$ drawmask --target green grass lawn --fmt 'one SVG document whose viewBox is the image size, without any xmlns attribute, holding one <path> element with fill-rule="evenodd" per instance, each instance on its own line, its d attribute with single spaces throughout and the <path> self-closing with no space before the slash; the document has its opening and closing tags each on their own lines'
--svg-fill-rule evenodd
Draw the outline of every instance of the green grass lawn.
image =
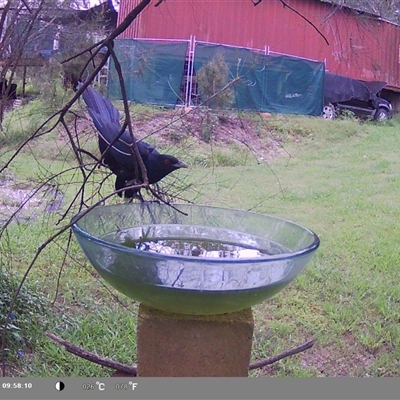
<svg viewBox="0 0 400 400">
<path fill-rule="evenodd" d="M 254 119 L 260 141 L 272 138 L 279 142 L 278 150 L 273 157 L 256 160 L 249 147 L 210 141 L 201 143 L 181 132 L 170 136 L 178 137 L 179 156 L 192 165 L 189 171 L 179 171 L 176 190 L 187 187 L 180 197 L 201 204 L 236 208 L 274 215 L 303 225 L 318 233 L 322 245 L 303 273 L 287 288 L 270 300 L 254 307 L 255 325 L 252 359 L 268 357 L 314 338 L 317 342 L 312 349 L 252 373 L 252 376 L 398 376 L 400 372 L 400 287 L 398 273 L 400 254 L 399 200 L 400 195 L 399 120 L 394 120 L 382 125 L 351 120 L 329 121 L 314 118 L 278 116 L 262 121 Z M 42 252 L 30 272 L 24 290 L 24 301 L 16 305 L 14 329 L 8 338 L 8 359 L 12 366 L 9 373 L 26 376 L 108 376 L 111 371 L 71 355 L 43 335 L 46 330 L 88 350 L 127 364 L 135 363 L 136 349 L 135 335 L 137 304 L 106 286 L 85 259 L 74 238 L 67 232 Z M 34 221 L 10 224 L 1 237 L 1 255 L 2 285 L 8 290 L 14 288 L 31 261 L 37 248 L 60 227 L 58 213 Z M 67 147 L 41 142 L 21 155 L 24 162 L 14 163 L 10 168 L 24 183 L 37 177 L 37 171 L 60 171 L 74 163 Z M 63 176 L 67 205 L 79 186 L 79 174 L 70 173 Z M 49 146 L 62 149 L 63 159 L 42 151 Z M 10 298 L 4 295 L 0 299 L 0 313 L 4 314 Z M 97 170 L 89 186 L 94 187 L 104 174 Z M 102 194 L 112 189 L 112 182 L 108 182 Z"/>
</svg>

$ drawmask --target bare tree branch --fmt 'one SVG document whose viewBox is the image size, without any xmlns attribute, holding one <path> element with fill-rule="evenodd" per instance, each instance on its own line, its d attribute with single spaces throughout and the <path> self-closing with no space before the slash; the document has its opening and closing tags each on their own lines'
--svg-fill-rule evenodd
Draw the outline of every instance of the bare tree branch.
<svg viewBox="0 0 400 400">
<path fill-rule="evenodd" d="M 329 45 L 329 43 L 327 39 L 322 32 L 318 29 L 314 23 L 313 23 L 307 18 L 295 9 L 287 4 L 284 0 L 278 0 L 282 3 L 283 7 L 286 7 L 298 15 L 314 28 L 322 38 L 323 38 L 327 45 Z"/>
<path fill-rule="evenodd" d="M 137 368 L 135 365 L 129 366 L 109 359 L 88 351 L 69 342 L 63 339 L 62 339 L 50 332 L 46 332 L 46 336 L 52 340 L 65 347 L 66 350 L 72 354 L 89 361 L 118 371 L 131 376 L 137 376 Z"/>
<path fill-rule="evenodd" d="M 329 45 L 329 43 L 328 41 L 322 32 L 318 29 L 314 23 L 313 23 L 307 18 L 295 9 L 289 5 L 283 0 L 279 0 L 282 4 L 284 8 L 286 7 L 295 13 L 303 19 L 315 29 L 322 38 L 323 38 L 327 45 Z M 262 2 L 264 0 L 251 0 L 254 6 L 256 6 Z"/>
</svg>

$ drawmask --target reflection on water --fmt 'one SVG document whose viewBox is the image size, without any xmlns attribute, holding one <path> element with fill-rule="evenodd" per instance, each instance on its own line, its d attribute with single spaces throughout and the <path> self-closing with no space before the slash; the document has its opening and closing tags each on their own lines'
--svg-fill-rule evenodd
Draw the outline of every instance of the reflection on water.
<svg viewBox="0 0 400 400">
<path fill-rule="evenodd" d="M 159 238 L 139 235 L 137 230 L 129 229 L 109 234 L 102 239 L 139 250 L 144 253 L 135 257 L 116 253 L 107 250 L 103 256 L 103 264 L 107 270 L 119 271 L 128 280 L 134 280 L 139 283 L 193 290 L 233 291 L 259 288 L 274 284 L 284 279 L 290 279 L 291 272 L 293 267 L 293 260 L 288 259 L 274 260 L 270 254 L 281 254 L 287 252 L 285 248 L 262 238 L 263 248 L 255 248 L 258 239 L 261 243 L 261 238 L 255 238 L 248 234 L 248 238 L 240 234 L 241 243 L 234 242 L 235 235 L 231 234 L 229 242 L 215 240 L 210 233 L 213 240 L 198 240 L 190 238 Z M 146 257 L 146 252 L 160 257 Z M 270 258 L 270 262 L 265 263 L 265 258 Z"/>
<path fill-rule="evenodd" d="M 154 252 L 156 253 L 170 255 L 175 255 L 210 258 L 252 258 L 259 257 L 268 253 L 256 249 L 246 248 L 242 246 L 234 245 L 217 241 L 180 240 L 178 239 L 170 240 L 148 241 L 134 241 L 128 237 L 120 244 L 139 250 Z"/>
</svg>

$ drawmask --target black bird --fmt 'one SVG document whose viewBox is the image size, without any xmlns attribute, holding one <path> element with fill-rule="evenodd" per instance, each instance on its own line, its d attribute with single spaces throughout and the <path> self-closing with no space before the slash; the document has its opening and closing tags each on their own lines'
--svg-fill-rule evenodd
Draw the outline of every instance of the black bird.
<svg viewBox="0 0 400 400">
<path fill-rule="evenodd" d="M 136 183 L 144 183 L 139 169 L 139 177 L 135 173 L 135 158 L 132 151 L 132 138 L 128 131 L 125 131 L 118 137 L 122 129 L 120 122 L 120 113 L 112 103 L 92 87 L 88 86 L 82 94 L 83 99 L 94 124 L 98 131 L 99 147 L 104 163 L 116 176 L 115 189 L 119 190 Z M 180 168 L 187 168 L 187 165 L 171 155 L 161 154 L 153 147 L 144 141 L 137 141 L 136 143 L 144 164 L 146 168 L 149 184 L 153 184 L 158 182 L 173 171 Z M 124 191 L 124 198 L 133 198 L 139 192 L 136 190 L 128 189 Z M 122 191 L 117 193 L 122 198 Z"/>
</svg>

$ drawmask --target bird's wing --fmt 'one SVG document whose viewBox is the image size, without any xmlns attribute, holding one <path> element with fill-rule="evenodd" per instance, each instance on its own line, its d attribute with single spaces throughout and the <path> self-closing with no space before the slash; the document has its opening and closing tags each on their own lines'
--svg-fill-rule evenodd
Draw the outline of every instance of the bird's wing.
<svg viewBox="0 0 400 400">
<path fill-rule="evenodd" d="M 137 141 L 137 145 L 140 153 L 142 156 L 143 158 L 143 154 L 159 154 L 159 152 L 152 146 L 146 142 L 142 141 Z"/>
<path fill-rule="evenodd" d="M 126 131 L 122 133 L 120 137 L 116 139 L 121 130 L 121 126 L 103 118 L 102 116 L 88 108 L 89 113 L 98 132 L 99 136 L 99 143 L 100 151 L 104 152 L 111 144 L 109 151 L 118 163 L 120 163 L 122 167 L 129 168 L 133 168 L 134 164 L 132 150 L 130 145 L 132 141 L 130 134 Z M 142 158 L 147 158 L 149 151 L 146 146 L 140 146 L 138 141 L 138 147 Z"/>
</svg>

